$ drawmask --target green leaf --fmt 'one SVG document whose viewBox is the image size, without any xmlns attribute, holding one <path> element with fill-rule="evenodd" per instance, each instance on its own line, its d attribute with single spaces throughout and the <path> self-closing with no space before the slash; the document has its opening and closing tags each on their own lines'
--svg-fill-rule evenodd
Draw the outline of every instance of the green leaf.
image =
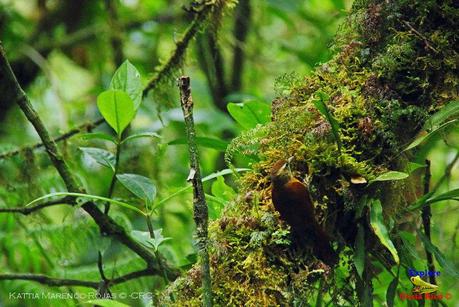
<svg viewBox="0 0 459 307">
<path fill-rule="evenodd" d="M 152 181 L 148 178 L 140 175 L 134 174 L 117 174 L 116 177 L 120 183 L 124 185 L 128 190 L 141 199 L 145 201 L 148 205 L 152 204 L 152 203 L 156 196 L 156 188 Z"/>
<path fill-rule="evenodd" d="M 415 235 L 409 232 L 403 231 L 399 231 L 398 234 L 402 242 L 402 244 L 405 249 L 408 253 L 406 256 L 415 260 L 420 260 L 421 258 L 416 249 L 416 239 Z"/>
<path fill-rule="evenodd" d="M 331 127 L 335 140 L 337 143 L 338 149 L 340 153 L 341 151 L 341 147 L 342 147 L 340 138 L 339 133 L 339 125 L 337 121 L 331 114 L 325 103 L 329 101 L 329 97 L 326 93 L 319 91 L 315 93 L 319 96 L 319 98 L 314 100 L 313 102 L 318 111 L 324 116 L 329 123 Z"/>
<path fill-rule="evenodd" d="M 72 196 L 90 199 L 99 200 L 107 202 L 121 206 L 132 210 L 145 216 L 146 215 L 144 212 L 137 208 L 131 205 L 121 201 L 100 196 L 88 194 L 81 193 L 65 192 L 54 192 L 56 193 L 51 193 L 38 198 L 28 203 L 25 207 L 30 206 L 45 199 L 57 196 Z"/>
<path fill-rule="evenodd" d="M 110 88 L 116 90 L 121 90 L 127 93 L 133 102 L 135 110 L 137 110 L 141 103 L 143 87 L 140 78 L 140 74 L 135 67 L 127 59 L 116 71 L 112 79 L 110 84 Z"/>
<path fill-rule="evenodd" d="M 164 242 L 173 239 L 169 237 L 164 237 L 162 234 L 162 229 L 156 229 L 158 230 L 154 230 L 154 239 L 152 239 L 152 243 L 155 250 L 156 251 L 157 251 L 160 245 Z"/>
<path fill-rule="evenodd" d="M 450 200 L 457 200 L 459 197 L 459 187 L 458 189 L 454 189 L 447 192 L 441 194 L 437 196 L 429 198 L 426 202 L 427 204 L 429 203 L 433 203 L 441 201 Z"/>
<path fill-rule="evenodd" d="M 85 302 L 85 304 L 87 304 L 96 305 L 104 307 L 128 307 L 130 306 L 123 303 L 109 299 L 95 299 Z"/>
<path fill-rule="evenodd" d="M 450 262 L 434 244 L 420 231 L 417 228 L 417 234 L 420 238 L 424 245 L 426 249 L 434 255 L 440 265 L 444 270 L 447 274 L 455 278 L 459 278 L 459 271 L 455 268 L 454 264 Z"/>
<path fill-rule="evenodd" d="M 130 141 L 134 139 L 141 138 L 161 138 L 161 136 L 154 132 L 146 132 L 144 133 L 140 133 L 131 135 L 124 139 L 121 143 L 122 144 L 128 141 Z"/>
<path fill-rule="evenodd" d="M 113 172 L 115 169 L 114 164 L 115 166 L 115 156 L 110 152 L 106 150 L 98 148 L 90 147 L 80 147 L 79 149 L 85 154 L 94 160 L 98 163 L 106 167 L 111 168 Z"/>
<path fill-rule="evenodd" d="M 216 181 L 212 183 L 211 190 L 212 194 L 216 197 L 224 201 L 229 201 L 233 199 L 235 197 L 236 193 L 232 188 L 225 183 L 223 176 L 219 176 Z"/>
<path fill-rule="evenodd" d="M 227 201 L 214 196 L 206 193 L 205 196 L 207 200 L 208 204 L 208 208 L 209 218 L 210 220 L 214 220 L 220 217 L 223 209 L 226 205 Z"/>
<path fill-rule="evenodd" d="M 396 294 L 396 290 L 398 285 L 399 279 L 399 271 L 398 269 L 397 276 L 393 278 L 393 279 L 389 285 L 386 294 L 386 298 L 387 306 L 389 307 L 393 307 Z"/>
<path fill-rule="evenodd" d="M 458 189 L 454 189 L 446 192 L 434 197 L 430 197 L 434 194 L 432 192 L 425 195 L 419 199 L 412 205 L 408 208 L 408 210 L 412 211 L 433 203 L 448 200 L 459 200 L 459 187 Z"/>
<path fill-rule="evenodd" d="M 383 221 L 382 207 L 379 199 L 371 199 L 370 214 L 370 221 L 371 227 L 373 231 L 383 245 L 389 250 L 393 257 L 396 263 L 399 264 L 400 262 L 399 257 L 397 251 L 395 247 L 390 239 L 388 231 Z"/>
<path fill-rule="evenodd" d="M 196 137 L 196 144 L 201 146 L 204 147 L 214 149 L 221 151 L 225 151 L 229 143 L 219 139 L 204 137 Z M 169 142 L 168 145 L 178 145 L 187 144 L 187 139 L 185 138 L 179 138 Z"/>
<path fill-rule="evenodd" d="M 114 137 L 110 135 L 105 133 L 98 132 L 96 133 L 86 133 L 81 135 L 81 138 L 84 140 L 89 140 L 96 139 L 105 140 L 109 141 L 113 143 L 116 143 L 116 141 Z"/>
<path fill-rule="evenodd" d="M 381 181 L 388 181 L 401 180 L 405 179 L 410 176 L 406 173 L 397 171 L 389 171 L 387 172 L 382 174 L 377 177 L 369 182 L 369 183 Z"/>
<path fill-rule="evenodd" d="M 423 130 L 429 131 L 433 130 L 438 127 L 451 117 L 459 115 L 459 100 L 455 100 L 457 101 L 452 101 L 447 104 L 444 106 L 437 112 L 430 117 L 425 123 L 423 127 Z"/>
<path fill-rule="evenodd" d="M 421 164 L 412 162 L 408 162 L 407 166 L 406 167 L 406 172 L 409 174 L 411 174 L 418 169 L 426 167 L 426 165 L 425 164 Z"/>
<path fill-rule="evenodd" d="M 445 123 L 440 126 L 434 128 L 433 130 L 426 134 L 422 135 L 414 140 L 411 144 L 406 147 L 403 151 L 406 151 L 416 147 L 422 143 L 425 142 L 435 135 L 444 131 L 445 130 L 458 122 L 458 119 L 454 119 Z"/>
<path fill-rule="evenodd" d="M 241 125 L 243 129 L 248 130 L 254 128 L 259 124 L 264 124 L 268 123 L 271 119 L 271 110 L 269 105 L 265 103 L 257 101 L 248 101 L 250 102 L 238 103 L 228 103 L 227 107 L 228 111 L 235 121 Z"/>
<path fill-rule="evenodd" d="M 361 224 L 358 225 L 358 230 L 356 238 L 355 246 L 354 259 L 354 265 L 359 276 L 362 277 L 363 271 L 364 271 L 365 259 L 365 247 L 364 234 L 364 230 Z"/>
<path fill-rule="evenodd" d="M 120 136 L 124 130 L 129 124 L 135 116 L 135 110 L 133 102 L 131 98 L 124 91 L 118 90 L 108 90 L 100 94 L 97 99 L 97 105 L 102 115 L 109 125 L 114 129 L 116 133 Z"/>
<path fill-rule="evenodd" d="M 140 243 L 149 248 L 151 248 L 157 251 L 160 245 L 164 242 L 171 239 L 170 237 L 164 237 L 162 234 L 162 229 L 156 229 L 158 230 L 154 230 L 154 238 L 151 238 L 150 233 L 145 231 L 139 231 L 135 230 L 131 231 L 131 236 Z"/>
</svg>

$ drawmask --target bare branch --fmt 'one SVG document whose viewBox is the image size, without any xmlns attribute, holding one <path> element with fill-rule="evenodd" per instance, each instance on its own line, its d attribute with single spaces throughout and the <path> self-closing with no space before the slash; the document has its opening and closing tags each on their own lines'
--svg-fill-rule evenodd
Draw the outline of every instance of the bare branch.
<svg viewBox="0 0 459 307">
<path fill-rule="evenodd" d="M 67 279 L 55 278 L 44 275 L 38 274 L 0 274 L 0 280 L 25 280 L 34 281 L 44 285 L 59 287 L 64 286 L 79 286 L 92 288 L 97 289 L 100 283 L 93 281 L 88 281 L 71 279 Z"/>
<path fill-rule="evenodd" d="M 46 275 L 40 274 L 34 274 L 9 273 L 5 274 L 0 274 L 0 280 L 21 280 L 34 281 L 44 285 L 59 287 L 66 286 L 78 286 L 87 287 L 95 289 L 99 289 L 98 288 L 100 284 L 98 281 L 89 281 L 74 279 L 67 279 L 50 277 Z M 151 268 L 141 270 L 132 272 L 110 280 L 106 280 L 107 284 L 111 286 L 121 284 L 128 281 L 141 277 L 158 275 L 160 272 L 156 270 Z"/>
</svg>

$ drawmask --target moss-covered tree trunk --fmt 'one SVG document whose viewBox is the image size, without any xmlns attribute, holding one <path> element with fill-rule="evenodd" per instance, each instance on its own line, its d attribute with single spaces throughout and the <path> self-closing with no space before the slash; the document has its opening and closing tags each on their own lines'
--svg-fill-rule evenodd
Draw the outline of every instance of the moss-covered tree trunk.
<svg viewBox="0 0 459 307">
<path fill-rule="evenodd" d="M 242 194 L 229 206 L 221 218 L 210 225 L 210 251 L 215 305 L 248 306 L 303 305 L 306 301 L 314 306 L 321 297 L 335 306 L 373 300 L 371 280 L 383 267 L 394 268 L 399 256 L 405 265 L 410 261 L 403 252 L 403 244 L 397 232 L 409 221 L 415 226 L 418 217 L 409 215 L 402 210 L 422 194 L 421 175 L 414 173 L 406 180 L 365 183 L 390 170 L 404 171 L 413 151 L 402 151 L 421 129 L 427 117 L 449 101 L 458 97 L 458 52 L 459 7 L 457 1 L 411 0 L 356 0 L 350 15 L 339 31 L 335 44 L 339 51 L 331 61 L 318 67 L 313 75 L 302 78 L 285 77 L 280 80 L 280 95 L 273 103 L 272 123 L 248 132 L 234 140 L 227 152 L 256 153 L 260 161 L 254 165 L 254 171 L 242 177 Z M 291 159 L 290 167 L 293 175 L 308 187 L 315 205 L 316 218 L 333 239 L 335 249 L 340 253 L 341 261 L 336 267 L 328 267 L 316 258 L 311 248 L 298 248 L 291 238 L 288 225 L 282 221 L 272 205 L 270 174 L 271 166 L 280 159 Z M 173 305 L 199 305 L 201 300 L 199 267 L 196 266 L 171 286 L 163 301 Z M 383 211 L 381 218 L 396 249 L 392 251 L 378 240 L 370 224 L 371 217 L 377 220 L 379 202 Z M 339 124 L 339 130 L 334 129 L 316 107 L 322 101 Z M 375 260 L 382 264 L 379 269 L 371 265 Z"/>
</svg>

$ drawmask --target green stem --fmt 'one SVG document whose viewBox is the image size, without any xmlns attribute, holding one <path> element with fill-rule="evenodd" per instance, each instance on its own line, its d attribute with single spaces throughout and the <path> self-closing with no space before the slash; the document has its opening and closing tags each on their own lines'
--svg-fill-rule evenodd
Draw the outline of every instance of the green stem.
<svg viewBox="0 0 459 307">
<path fill-rule="evenodd" d="M 111 180 L 107 196 L 109 198 L 111 198 L 113 194 L 116 181 L 116 176 L 118 172 L 121 148 L 121 144 L 122 140 L 118 139 L 116 144 L 115 161 L 114 171 Z M 110 209 L 110 201 L 105 204 L 104 214 L 108 214 Z"/>
<path fill-rule="evenodd" d="M 156 251 L 154 253 L 157 259 L 158 263 L 159 270 L 162 272 L 163 277 L 166 284 L 169 282 L 166 271 L 165 271 L 161 257 L 161 256 L 158 250 L 154 250 Z M 155 239 L 155 237 L 153 225 L 151 219 L 151 213 L 150 213 L 146 215 L 146 219 L 147 225 L 150 235 L 151 239 Z"/>
</svg>

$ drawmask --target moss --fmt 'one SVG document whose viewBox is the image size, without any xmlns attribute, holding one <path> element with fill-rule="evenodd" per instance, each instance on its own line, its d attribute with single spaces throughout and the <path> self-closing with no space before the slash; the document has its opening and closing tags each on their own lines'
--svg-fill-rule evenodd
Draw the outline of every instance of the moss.
<svg viewBox="0 0 459 307">
<path fill-rule="evenodd" d="M 403 170 L 409 158 L 402 151 L 407 142 L 414 137 L 427 117 L 446 102 L 458 97 L 458 55 L 454 46 L 458 45 L 459 8 L 450 0 L 438 5 L 436 1 L 411 1 L 405 0 L 388 3 L 381 1 L 356 1 L 352 12 L 336 40 L 336 46 L 340 51 L 331 61 L 318 68 L 313 75 L 301 79 L 296 76 L 284 76 L 278 80 L 279 96 L 273 103 L 272 123 L 247 132 L 234 140 L 227 153 L 228 161 L 236 153 L 254 156 L 253 170 L 241 179 L 241 194 L 225 211 L 222 217 L 210 225 L 213 286 L 216 305 L 234 305 L 257 306 L 292 305 L 296 302 L 313 302 L 316 284 L 320 280 L 325 299 L 332 300 L 335 305 L 355 303 L 355 271 L 350 267 L 356 231 L 355 215 L 366 196 L 380 198 L 387 222 L 402 224 L 412 218 L 401 214 L 401 209 L 414 201 L 420 194 L 420 179 L 415 175 L 405 182 L 376 183 L 369 186 L 352 183 L 351 177 L 363 177 L 368 181 L 388 170 Z M 289 229 L 281 220 L 271 204 L 269 171 L 274 162 L 292 157 L 291 168 L 294 176 L 307 184 L 315 202 L 318 220 L 335 239 L 338 250 L 342 251 L 340 264 L 332 271 L 321 264 L 309 250 L 298 250 L 290 240 Z M 200 279 L 195 267 L 172 285 L 169 290 L 176 298 L 165 295 L 164 304 L 184 306 L 199 304 Z M 329 124 L 312 104 L 319 90 L 330 97 L 327 106 L 340 125 L 341 154 Z M 374 243 L 372 249 L 387 252 L 379 245 Z"/>
</svg>

